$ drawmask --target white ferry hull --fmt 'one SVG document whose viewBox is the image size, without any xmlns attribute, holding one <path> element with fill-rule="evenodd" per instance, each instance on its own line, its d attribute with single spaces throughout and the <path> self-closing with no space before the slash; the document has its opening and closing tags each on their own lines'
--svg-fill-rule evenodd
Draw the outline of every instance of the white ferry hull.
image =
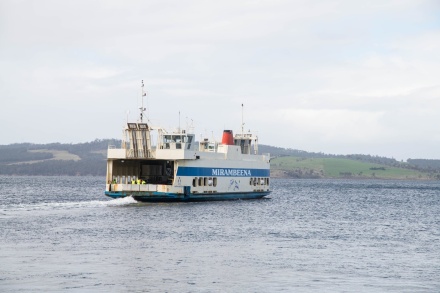
<svg viewBox="0 0 440 293">
<path fill-rule="evenodd" d="M 266 163 L 229 161 L 226 165 L 243 166 L 240 168 L 225 168 L 220 166 L 225 165 L 223 161 L 210 160 L 206 161 L 193 161 L 189 162 L 185 160 L 183 161 L 177 161 L 175 164 L 185 165 L 176 168 L 173 184 L 107 184 L 105 194 L 110 197 L 117 198 L 132 196 L 135 200 L 147 202 L 174 201 L 210 201 L 248 199 L 257 199 L 268 195 L 270 192 L 269 186 L 270 170 L 265 167 Z M 220 165 L 214 168 L 205 166 L 208 164 L 214 165 Z M 147 161 L 140 160 L 139 165 Z M 251 168 L 252 165 L 259 168 Z"/>
</svg>

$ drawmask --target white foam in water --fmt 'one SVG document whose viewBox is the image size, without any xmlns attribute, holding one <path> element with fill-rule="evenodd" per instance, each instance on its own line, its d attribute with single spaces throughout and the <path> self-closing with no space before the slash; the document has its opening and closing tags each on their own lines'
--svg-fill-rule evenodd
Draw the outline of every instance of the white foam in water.
<svg viewBox="0 0 440 293">
<path fill-rule="evenodd" d="M 100 201 L 95 200 L 93 201 L 68 202 L 53 202 L 49 203 L 27 204 L 21 204 L 15 205 L 15 208 L 9 205 L 8 210 L 22 210 L 26 211 L 45 210 L 70 209 L 86 207 L 90 207 L 121 206 L 134 204 L 138 202 L 130 196 L 128 197 L 110 200 Z"/>
<path fill-rule="evenodd" d="M 127 197 L 115 199 L 109 201 L 105 201 L 105 202 L 100 201 L 100 203 L 103 203 L 108 206 L 119 206 L 133 204 L 138 202 L 132 197 L 130 196 Z"/>
</svg>

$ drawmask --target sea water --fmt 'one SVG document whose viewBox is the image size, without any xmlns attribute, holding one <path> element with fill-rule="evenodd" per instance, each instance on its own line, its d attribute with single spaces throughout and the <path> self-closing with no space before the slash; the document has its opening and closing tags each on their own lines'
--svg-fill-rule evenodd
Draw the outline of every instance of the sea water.
<svg viewBox="0 0 440 293">
<path fill-rule="evenodd" d="M 271 181 L 273 192 L 266 199 L 191 203 L 139 203 L 130 198 L 113 200 L 104 196 L 104 177 L 0 177 L 0 292 L 440 292 L 440 183 L 435 181 L 321 180 L 295 180 L 275 179 Z"/>
</svg>

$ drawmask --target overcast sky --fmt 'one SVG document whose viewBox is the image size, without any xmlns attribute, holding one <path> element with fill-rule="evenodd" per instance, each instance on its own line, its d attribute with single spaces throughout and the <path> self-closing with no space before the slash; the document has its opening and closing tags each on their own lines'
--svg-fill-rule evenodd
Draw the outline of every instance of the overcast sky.
<svg viewBox="0 0 440 293">
<path fill-rule="evenodd" d="M 214 1 L 151 0 L 139 1 L 40 1 L 1 0 L 0 7 L 0 144 L 24 142 L 41 143 L 57 142 L 74 143 L 91 141 L 97 138 L 119 138 L 129 109 L 129 120 L 137 120 L 140 97 L 140 84 L 143 79 L 148 93 L 145 103 L 151 124 L 177 128 L 179 124 L 179 110 L 181 127 L 193 121 L 197 135 L 221 137 L 222 129 L 240 130 L 243 102 L 245 127 L 258 133 L 260 143 L 274 146 L 336 154 L 358 153 L 391 157 L 398 159 L 419 158 L 440 159 L 440 1 L 407 0 L 333 1 L 322 0 Z"/>
</svg>

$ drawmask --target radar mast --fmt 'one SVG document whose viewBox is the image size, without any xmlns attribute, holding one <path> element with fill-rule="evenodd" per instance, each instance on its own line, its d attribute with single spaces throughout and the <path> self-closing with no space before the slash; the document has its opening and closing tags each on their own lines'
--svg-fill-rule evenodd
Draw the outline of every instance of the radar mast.
<svg viewBox="0 0 440 293">
<path fill-rule="evenodd" d="M 141 107 L 139 108 L 140 112 L 140 121 L 142 124 L 143 120 L 144 113 L 146 110 L 145 106 L 144 108 L 143 100 L 146 95 L 146 92 L 144 92 L 144 83 L 142 79 L 141 84 Z"/>
</svg>

